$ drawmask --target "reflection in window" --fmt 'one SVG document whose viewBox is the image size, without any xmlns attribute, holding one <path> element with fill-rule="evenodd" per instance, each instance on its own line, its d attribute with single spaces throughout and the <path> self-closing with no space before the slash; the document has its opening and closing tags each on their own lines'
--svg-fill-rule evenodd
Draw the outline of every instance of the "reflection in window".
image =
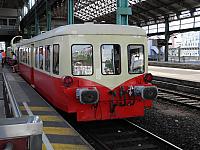
<svg viewBox="0 0 200 150">
<path fill-rule="evenodd" d="M 86 45 L 73 45 L 72 48 L 72 74 L 75 75 L 92 75 L 93 73 L 93 50 L 92 45 L 88 45 L 90 44 Z"/>
<path fill-rule="evenodd" d="M 30 65 L 30 48 L 28 48 L 27 51 L 27 64 Z"/>
<path fill-rule="evenodd" d="M 46 45 L 48 46 L 45 46 L 45 71 L 50 72 L 50 45 Z"/>
<path fill-rule="evenodd" d="M 23 63 L 27 63 L 27 48 L 24 48 L 22 54 L 22 61 Z"/>
<path fill-rule="evenodd" d="M 54 44 L 53 47 L 53 73 L 55 74 L 59 74 L 59 45 L 58 44 Z"/>
<path fill-rule="evenodd" d="M 113 45 L 103 45 L 101 46 L 102 62 L 102 74 L 107 75 L 119 75 L 121 72 L 121 58 L 120 45 L 116 44 L 111 44 Z"/>
<path fill-rule="evenodd" d="M 38 52 L 38 48 L 35 48 L 35 67 L 38 68 L 38 63 L 39 57 Z"/>
<path fill-rule="evenodd" d="M 23 62 L 23 49 L 21 47 L 20 52 L 20 62 Z"/>
<path fill-rule="evenodd" d="M 144 46 L 142 45 L 128 45 L 128 71 L 130 74 L 137 73 L 144 73 Z"/>
<path fill-rule="evenodd" d="M 25 51 L 25 61 L 24 61 L 27 65 L 27 60 L 28 52 L 28 48 L 26 48 Z"/>
<path fill-rule="evenodd" d="M 43 70 L 43 47 L 40 47 L 39 50 L 39 68 Z"/>
</svg>

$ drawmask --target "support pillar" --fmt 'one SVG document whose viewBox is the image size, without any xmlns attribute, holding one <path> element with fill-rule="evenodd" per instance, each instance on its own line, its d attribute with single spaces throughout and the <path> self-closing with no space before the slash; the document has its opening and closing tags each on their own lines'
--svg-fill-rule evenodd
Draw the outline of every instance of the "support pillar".
<svg viewBox="0 0 200 150">
<path fill-rule="evenodd" d="M 31 38 L 32 33 L 31 29 L 32 31 L 31 26 L 30 24 L 28 27 L 27 25 L 27 34 L 28 38 Z"/>
<path fill-rule="evenodd" d="M 169 21 L 167 16 L 165 19 L 165 38 L 166 42 L 165 47 L 165 60 L 167 63 L 168 59 L 168 48 L 169 50 L 168 42 L 170 37 L 169 28 Z"/>
<path fill-rule="evenodd" d="M 38 35 L 39 33 L 39 19 L 35 8 L 35 35 Z"/>
<path fill-rule="evenodd" d="M 128 15 L 132 15 L 132 11 L 130 7 L 128 7 L 128 4 L 129 0 L 117 0 L 117 7 L 116 16 L 116 20 L 117 22 L 115 23 L 123 25 L 128 25 Z"/>
<path fill-rule="evenodd" d="M 68 12 L 67 15 L 67 24 L 69 25 L 70 24 L 74 24 L 74 0 L 67 0 L 68 5 L 67 3 L 68 8 L 67 11 Z"/>
<path fill-rule="evenodd" d="M 48 0 L 46 0 L 46 12 L 47 26 L 47 31 L 51 30 L 51 7 L 49 5 Z"/>
</svg>

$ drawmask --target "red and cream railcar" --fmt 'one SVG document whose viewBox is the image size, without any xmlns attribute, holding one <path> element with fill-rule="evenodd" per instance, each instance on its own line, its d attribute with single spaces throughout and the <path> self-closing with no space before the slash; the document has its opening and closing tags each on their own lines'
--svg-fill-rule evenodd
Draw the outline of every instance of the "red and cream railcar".
<svg viewBox="0 0 200 150">
<path fill-rule="evenodd" d="M 147 73 L 147 54 L 147 40 L 145 31 L 139 27 L 116 25 L 94 24 L 83 24 L 79 25 L 69 25 L 60 27 L 52 30 L 28 40 L 24 40 L 18 45 L 19 51 L 19 57 L 20 63 L 19 68 L 22 75 L 30 84 L 34 85 L 35 88 L 54 105 L 58 108 L 69 113 L 76 113 L 77 119 L 79 121 L 101 120 L 123 118 L 140 116 L 144 116 L 144 108 L 152 106 L 152 100 L 156 98 L 157 94 L 157 88 L 150 83 L 152 76 Z"/>
</svg>

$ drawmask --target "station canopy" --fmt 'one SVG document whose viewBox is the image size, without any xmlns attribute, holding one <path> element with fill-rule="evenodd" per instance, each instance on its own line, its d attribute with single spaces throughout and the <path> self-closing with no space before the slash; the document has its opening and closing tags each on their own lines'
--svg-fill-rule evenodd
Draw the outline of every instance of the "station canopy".
<svg viewBox="0 0 200 150">
<path fill-rule="evenodd" d="M 23 7 L 25 0 L 0 0 L 0 8 L 10 8 L 17 9 Z"/>
<path fill-rule="evenodd" d="M 188 11 L 184 13 L 190 13 L 192 16 L 194 12 L 200 11 L 199 10 L 200 4 L 200 0 L 129 0 L 129 5 L 132 9 L 132 14 L 129 18 L 129 24 L 132 25 L 144 26 L 150 23 L 161 22 L 165 22 L 164 18 L 167 17 L 174 17 L 178 18 L 186 11 Z M 76 0 L 74 10 L 75 10 L 74 15 L 75 17 L 84 21 L 93 21 L 109 23 L 115 23 L 116 18 L 117 0 Z"/>
</svg>

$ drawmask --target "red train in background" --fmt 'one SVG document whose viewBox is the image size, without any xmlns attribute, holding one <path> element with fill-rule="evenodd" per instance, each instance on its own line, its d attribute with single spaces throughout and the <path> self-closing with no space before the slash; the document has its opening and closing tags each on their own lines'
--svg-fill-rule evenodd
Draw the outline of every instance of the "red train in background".
<svg viewBox="0 0 200 150">
<path fill-rule="evenodd" d="M 23 40 L 16 45 L 16 50 L 19 55 L 19 69 L 23 77 L 31 84 L 35 87 L 37 91 L 51 102 L 56 107 L 68 113 L 76 113 L 77 121 L 87 121 L 125 118 L 140 116 L 144 116 L 144 108 L 152 106 L 152 100 L 156 99 L 157 95 L 157 88 L 150 83 L 152 79 L 152 75 L 147 72 L 148 63 L 147 40 L 145 31 L 138 27 L 118 25 L 94 24 L 75 24 L 60 27 L 39 35 L 27 40 Z"/>
</svg>

